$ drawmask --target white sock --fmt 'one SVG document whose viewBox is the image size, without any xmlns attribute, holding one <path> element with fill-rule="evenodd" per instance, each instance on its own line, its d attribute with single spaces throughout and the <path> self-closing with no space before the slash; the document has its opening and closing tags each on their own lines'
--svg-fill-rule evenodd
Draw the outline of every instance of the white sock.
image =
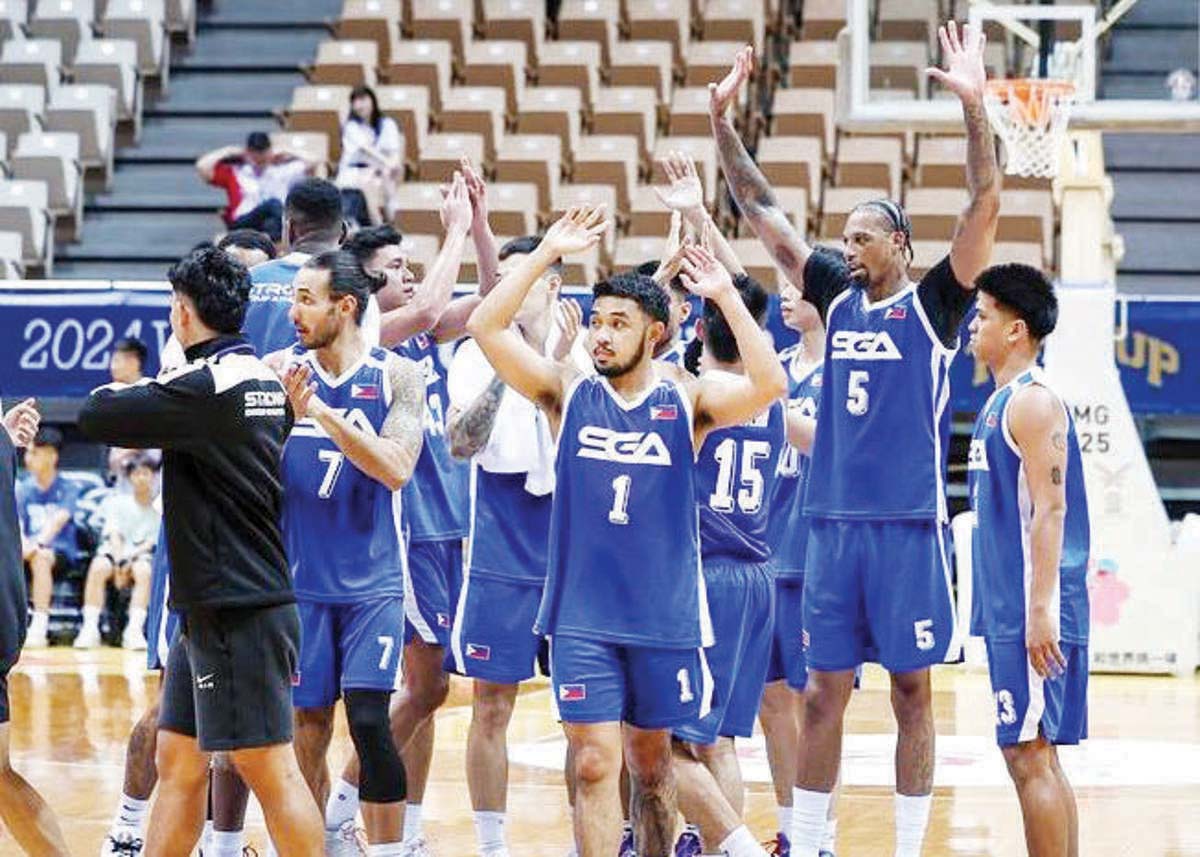
<svg viewBox="0 0 1200 857">
<path fill-rule="evenodd" d="M 732 831 L 720 845 L 721 852 L 732 857 L 762 857 L 766 852 L 746 826 L 742 825 Z"/>
<path fill-rule="evenodd" d="M 895 816 L 896 842 L 895 857 L 920 857 L 921 850 L 932 804 L 932 795 L 907 796 L 896 793 L 895 798 Z"/>
<path fill-rule="evenodd" d="M 332 831 L 337 830 L 347 821 L 352 820 L 357 816 L 359 801 L 359 792 L 357 787 L 339 778 L 330 793 L 325 809 L 325 829 Z"/>
<path fill-rule="evenodd" d="M 404 847 L 403 843 L 397 842 L 392 843 L 388 843 L 368 845 L 366 853 L 369 857 L 399 857 L 404 854 Z"/>
<path fill-rule="evenodd" d="M 211 819 L 206 819 L 199 843 L 200 850 L 205 851 L 210 849 L 210 844 L 213 831 L 213 823 Z"/>
<path fill-rule="evenodd" d="M 420 837 L 422 833 L 422 805 L 418 803 L 406 803 L 405 810 L 403 828 L 403 841 L 407 843 L 411 840 Z"/>
<path fill-rule="evenodd" d="M 27 636 L 45 636 L 48 628 L 48 612 L 35 610 L 32 613 L 27 632 Z"/>
<path fill-rule="evenodd" d="M 99 617 L 102 611 L 102 607 L 84 605 L 82 609 L 83 621 L 81 632 L 89 630 L 98 630 Z"/>
<path fill-rule="evenodd" d="M 244 845 L 244 831 L 220 831 L 213 829 L 209 846 L 213 857 L 242 857 Z M 206 849 L 206 854 L 210 853 Z"/>
<path fill-rule="evenodd" d="M 506 821 L 504 812 L 476 811 L 474 815 L 474 821 L 481 854 L 496 857 L 503 855 L 507 856 L 508 851 L 504 828 Z"/>
<path fill-rule="evenodd" d="M 632 833 L 632 822 L 627 818 L 623 820 L 622 827 L 622 833 Z"/>
<path fill-rule="evenodd" d="M 142 633 L 144 629 L 147 614 L 146 610 L 142 608 L 130 607 L 128 613 L 128 622 L 126 630 L 136 633 Z"/>
<path fill-rule="evenodd" d="M 777 806 L 778 826 L 777 830 L 790 838 L 791 834 L 793 817 L 793 808 L 790 806 Z"/>
<path fill-rule="evenodd" d="M 122 793 L 117 813 L 112 825 L 141 829 L 145 820 L 149 806 L 149 800 L 139 800 L 128 796 Z"/>
<path fill-rule="evenodd" d="M 793 823 L 791 839 L 792 857 L 817 857 L 825 828 L 831 797 L 830 793 L 810 791 L 798 788 L 793 788 Z"/>
<path fill-rule="evenodd" d="M 821 850 L 833 853 L 835 852 L 837 822 L 836 818 L 827 819 L 824 833 L 822 841 Z"/>
</svg>

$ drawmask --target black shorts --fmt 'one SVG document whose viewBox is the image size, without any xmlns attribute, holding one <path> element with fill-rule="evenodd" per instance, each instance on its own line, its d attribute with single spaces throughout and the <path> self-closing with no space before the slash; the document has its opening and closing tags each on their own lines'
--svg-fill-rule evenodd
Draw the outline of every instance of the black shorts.
<svg viewBox="0 0 1200 857">
<path fill-rule="evenodd" d="M 171 646 L 166 667 L 159 721 L 161 729 L 197 738 L 201 751 L 224 751 L 289 743 L 293 734 L 292 688 L 297 676 L 300 627 L 295 603 L 266 607 L 188 609 L 182 619 L 180 631 Z"/>
<path fill-rule="evenodd" d="M 15 664 L 5 661 L 0 663 L 0 725 L 7 723 L 10 719 L 10 708 L 8 692 L 8 684 L 9 672 Z"/>
</svg>

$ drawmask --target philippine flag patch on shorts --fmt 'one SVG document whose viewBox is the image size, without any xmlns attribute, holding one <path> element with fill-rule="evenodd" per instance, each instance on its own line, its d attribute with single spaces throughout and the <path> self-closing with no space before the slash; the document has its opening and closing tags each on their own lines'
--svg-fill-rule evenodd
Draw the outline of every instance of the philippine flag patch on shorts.
<svg viewBox="0 0 1200 857">
<path fill-rule="evenodd" d="M 468 642 L 466 645 L 466 657 L 478 660 L 486 661 L 490 660 L 490 646 L 477 644 Z"/>
<path fill-rule="evenodd" d="M 576 684 L 564 684 L 559 687 L 559 700 L 563 702 L 581 701 L 586 699 L 586 685 L 582 683 Z"/>
</svg>

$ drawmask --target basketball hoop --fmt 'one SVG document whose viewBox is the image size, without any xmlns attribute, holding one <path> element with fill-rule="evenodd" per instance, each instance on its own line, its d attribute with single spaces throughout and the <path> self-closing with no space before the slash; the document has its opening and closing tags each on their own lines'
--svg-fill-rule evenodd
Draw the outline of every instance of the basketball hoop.
<svg viewBox="0 0 1200 857">
<path fill-rule="evenodd" d="M 1007 155 L 1006 173 L 1025 177 L 1055 177 L 1058 171 L 1060 146 L 1065 137 L 1076 88 L 1075 83 L 1065 80 L 1024 78 L 988 80 L 985 101 L 990 121 L 996 133 L 1004 142 Z"/>
</svg>

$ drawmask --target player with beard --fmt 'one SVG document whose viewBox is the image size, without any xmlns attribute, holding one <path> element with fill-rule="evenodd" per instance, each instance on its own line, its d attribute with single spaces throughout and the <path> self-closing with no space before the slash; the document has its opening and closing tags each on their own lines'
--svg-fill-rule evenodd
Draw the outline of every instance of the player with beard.
<svg viewBox="0 0 1200 857">
<path fill-rule="evenodd" d="M 618 781 L 623 751 L 633 779 L 632 814 L 638 855 L 664 857 L 672 851 L 676 818 L 670 730 L 705 714 L 711 697 L 702 648 L 713 640 L 700 568 L 695 457 L 710 430 L 747 421 L 786 393 L 786 380 L 767 338 L 743 304 L 729 276 L 708 251 L 691 247 L 683 267 L 685 285 L 695 294 L 715 302 L 729 322 L 747 374 L 730 380 L 666 378 L 651 357 L 669 325 L 666 294 L 652 279 L 636 274 L 620 274 L 596 285 L 587 340 L 596 374 L 591 376 L 537 353 L 510 325 L 530 288 L 556 259 L 593 247 L 607 227 L 602 208 L 572 208 L 549 230 L 539 246 L 481 303 L 467 326 L 501 379 L 544 411 L 558 442 L 547 583 L 534 632 L 552 635 L 552 680 L 576 770 L 575 840 L 581 857 L 612 857 L 622 836 Z"/>
</svg>

